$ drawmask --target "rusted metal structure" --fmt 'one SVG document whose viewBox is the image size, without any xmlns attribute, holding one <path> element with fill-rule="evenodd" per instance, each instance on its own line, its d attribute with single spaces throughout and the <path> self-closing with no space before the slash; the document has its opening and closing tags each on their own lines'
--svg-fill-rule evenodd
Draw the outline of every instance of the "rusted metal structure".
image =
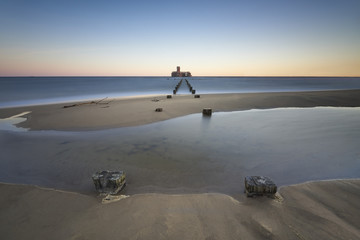
<svg viewBox="0 0 360 240">
<path fill-rule="evenodd" d="M 212 114 L 212 109 L 210 108 L 204 108 L 202 112 L 203 114 L 203 115 L 207 116 L 211 116 Z"/>
<path fill-rule="evenodd" d="M 246 176 L 245 179 L 245 191 L 244 191 L 248 197 L 252 197 L 258 195 L 265 195 L 271 197 L 273 197 L 277 191 L 277 187 L 275 183 L 268 177 L 262 176 Z"/>
<path fill-rule="evenodd" d="M 114 195 L 115 194 L 119 193 L 126 185 L 126 175 L 124 171 L 112 171 L 107 170 L 103 171 L 100 171 L 93 174 L 92 178 L 96 189 L 99 193 L 110 194 Z"/>
</svg>

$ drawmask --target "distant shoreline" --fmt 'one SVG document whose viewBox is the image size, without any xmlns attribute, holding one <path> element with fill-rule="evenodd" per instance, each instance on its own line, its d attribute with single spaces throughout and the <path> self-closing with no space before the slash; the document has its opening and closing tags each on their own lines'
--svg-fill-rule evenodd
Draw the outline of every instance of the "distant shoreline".
<svg viewBox="0 0 360 240">
<path fill-rule="evenodd" d="M 360 90 L 336 90 L 334 91 L 281 92 L 244 93 L 226 94 L 203 94 L 198 98 L 194 98 L 194 95 L 189 94 L 183 95 L 174 95 L 169 99 L 164 95 L 159 95 L 110 99 L 97 104 L 98 99 L 85 102 L 64 103 L 56 104 L 21 107 L 7 108 L 0 109 L 0 118 L 7 118 L 23 112 L 32 112 L 26 116 L 28 120 L 18 125 L 33 130 L 49 130 L 82 131 L 107 129 L 131 126 L 137 126 L 165 120 L 196 113 L 201 113 L 203 108 L 212 108 L 214 112 L 223 112 L 256 109 L 283 108 L 284 107 L 311 107 L 322 106 L 345 107 L 360 107 Z M 163 112 L 155 112 L 155 108 L 163 108 Z M 78 105 L 70 108 L 64 108 L 65 105 Z"/>
</svg>

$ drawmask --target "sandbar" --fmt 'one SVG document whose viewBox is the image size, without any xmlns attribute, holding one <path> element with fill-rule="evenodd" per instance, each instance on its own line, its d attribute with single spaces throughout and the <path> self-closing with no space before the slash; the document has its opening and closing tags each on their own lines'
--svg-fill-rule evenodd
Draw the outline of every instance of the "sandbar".
<svg viewBox="0 0 360 240">
<path fill-rule="evenodd" d="M 203 108 L 212 108 L 213 112 L 220 112 L 235 111 L 253 109 L 262 109 L 292 107 L 311 107 L 322 106 L 345 107 L 360 107 L 360 90 L 338 90 L 333 91 L 292 92 L 245 93 L 223 94 L 203 94 L 198 98 L 194 98 L 194 95 L 189 94 L 183 95 L 174 95 L 170 99 L 165 95 L 133 97 L 129 98 L 107 99 L 103 101 L 95 100 L 86 102 L 68 103 L 34 106 L 7 108 L 0 109 L 0 118 L 7 118 L 25 112 L 31 112 L 26 115 L 27 121 L 20 123 L 18 126 L 35 130 L 87 131 L 142 125 L 196 113 L 201 113 Z M 156 112 L 155 108 L 162 108 L 163 112 Z M 73 106 L 65 108 L 63 106 Z"/>
</svg>

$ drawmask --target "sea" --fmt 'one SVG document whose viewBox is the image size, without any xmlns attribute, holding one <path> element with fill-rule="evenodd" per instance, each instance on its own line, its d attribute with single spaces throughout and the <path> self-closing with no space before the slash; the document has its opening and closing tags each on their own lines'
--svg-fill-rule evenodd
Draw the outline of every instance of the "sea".
<svg viewBox="0 0 360 240">
<path fill-rule="evenodd" d="M 316 107 L 314 108 L 294 108 L 258 109 L 230 112 L 216 112 L 210 117 L 204 117 L 199 113 L 145 125 L 106 130 L 74 132 L 64 131 L 29 131 L 13 126 L 26 118 L 0 119 L 0 182 L 35 185 L 96 195 L 91 178 L 92 174 L 101 170 L 124 170 L 127 175 L 127 186 L 122 193 L 131 195 L 141 193 L 160 193 L 181 194 L 214 192 L 228 194 L 237 198 L 244 196 L 244 177 L 251 175 L 262 175 L 270 177 L 279 186 L 295 184 L 311 181 L 335 179 L 360 178 L 360 108 L 328 107 Z M 36 77 L 4 78 L 0 79 L 0 107 L 5 107 L 62 102 L 67 101 L 159 94 L 170 94 L 182 78 L 152 77 Z M 349 89 L 360 89 L 360 78 L 342 77 L 331 78 L 327 77 L 193 77 L 187 79 L 198 94 L 215 93 L 307 91 Z M 191 94 L 184 82 L 176 94 Z"/>
<path fill-rule="evenodd" d="M 175 87 L 182 78 L 158 77 L 0 77 L 0 108 L 66 102 L 79 101 L 93 99 L 111 98 L 146 95 L 172 94 Z M 302 91 L 337 90 L 350 89 L 360 89 L 360 77 L 192 77 L 187 79 L 198 94 L 221 93 L 273 92 Z M 176 94 L 189 94 L 188 89 L 184 83 Z"/>
</svg>

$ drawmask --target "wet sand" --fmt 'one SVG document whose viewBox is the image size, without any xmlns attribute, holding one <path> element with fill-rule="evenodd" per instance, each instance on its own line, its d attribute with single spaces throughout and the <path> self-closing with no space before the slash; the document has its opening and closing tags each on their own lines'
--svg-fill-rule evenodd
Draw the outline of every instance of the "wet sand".
<svg viewBox="0 0 360 240">
<path fill-rule="evenodd" d="M 290 92 L 280 93 L 250 93 L 228 94 L 205 94 L 200 96 L 200 98 L 194 98 L 194 95 L 174 95 L 172 99 L 167 99 L 166 95 L 146 97 L 138 97 L 114 99 L 106 99 L 99 103 L 95 99 L 93 104 L 70 103 L 12 108 L 0 109 L 0 118 L 6 118 L 23 112 L 32 111 L 27 116 L 27 121 L 19 124 L 19 126 L 36 130 L 68 130 L 72 131 L 108 129 L 129 126 L 137 126 L 165 120 L 195 113 L 201 113 L 203 108 L 212 108 L 214 112 L 285 107 L 308 107 L 323 106 L 346 107 L 356 107 L 360 106 L 360 90 L 341 90 L 339 91 Z M 155 108 L 163 108 L 163 112 L 155 112 Z M 63 108 L 74 104 L 81 104 L 73 107 Z"/>
<path fill-rule="evenodd" d="M 23 185 L 0 184 L 0 231 L 3 239 L 287 239 L 360 239 L 360 180 L 335 180 L 306 183 L 292 186 L 282 187 L 278 196 L 274 199 L 264 197 L 250 198 L 243 197 L 239 202 L 228 195 L 214 193 L 202 194 L 171 195 L 161 194 L 144 194 L 134 195 L 116 202 L 102 204 L 100 198 L 74 193 Z"/>
</svg>

